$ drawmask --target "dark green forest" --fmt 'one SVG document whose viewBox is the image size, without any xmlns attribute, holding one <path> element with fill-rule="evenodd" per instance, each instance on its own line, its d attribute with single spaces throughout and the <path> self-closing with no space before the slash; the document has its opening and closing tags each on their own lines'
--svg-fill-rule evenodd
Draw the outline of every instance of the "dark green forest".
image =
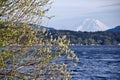
<svg viewBox="0 0 120 80">
<path fill-rule="evenodd" d="M 97 44 L 102 45 L 116 45 L 120 44 L 120 32 L 109 32 L 105 31 L 101 32 L 103 31 L 97 32 L 80 32 L 79 30 L 79 32 L 67 30 L 52 30 L 48 32 L 51 33 L 55 39 L 57 36 L 61 36 L 66 35 L 68 41 L 69 39 L 70 41 L 70 43 L 73 44 L 77 44 L 88 45 L 92 45 L 96 44 L 97 46 Z"/>
</svg>

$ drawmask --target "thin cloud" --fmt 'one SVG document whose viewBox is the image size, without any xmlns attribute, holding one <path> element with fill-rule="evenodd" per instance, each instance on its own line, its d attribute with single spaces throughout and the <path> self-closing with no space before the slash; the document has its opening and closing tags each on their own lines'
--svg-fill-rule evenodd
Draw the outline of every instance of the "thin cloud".
<svg viewBox="0 0 120 80">
<path fill-rule="evenodd" d="M 113 4 L 101 6 L 99 6 L 104 8 L 105 7 L 114 7 L 115 6 L 120 7 L 120 3 L 115 3 L 117 4 Z"/>
</svg>

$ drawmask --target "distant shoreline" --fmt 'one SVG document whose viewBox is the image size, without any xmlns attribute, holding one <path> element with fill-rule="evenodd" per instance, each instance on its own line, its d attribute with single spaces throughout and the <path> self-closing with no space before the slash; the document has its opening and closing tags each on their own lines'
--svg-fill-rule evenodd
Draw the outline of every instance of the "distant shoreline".
<svg viewBox="0 0 120 80">
<path fill-rule="evenodd" d="M 106 45 L 96 44 L 92 44 L 88 45 L 90 44 L 85 45 L 81 44 L 71 44 L 68 46 L 120 46 L 120 44 L 116 45 Z"/>
</svg>

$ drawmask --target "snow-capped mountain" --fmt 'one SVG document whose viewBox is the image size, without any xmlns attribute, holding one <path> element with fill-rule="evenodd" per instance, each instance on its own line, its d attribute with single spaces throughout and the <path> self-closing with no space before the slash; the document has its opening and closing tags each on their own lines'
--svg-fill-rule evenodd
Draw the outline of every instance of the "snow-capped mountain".
<svg viewBox="0 0 120 80">
<path fill-rule="evenodd" d="M 104 31 L 110 28 L 104 24 L 104 23 L 99 20 L 95 19 L 85 19 L 79 27 L 77 27 L 77 31 L 84 31 L 91 32 L 100 31 Z"/>
</svg>

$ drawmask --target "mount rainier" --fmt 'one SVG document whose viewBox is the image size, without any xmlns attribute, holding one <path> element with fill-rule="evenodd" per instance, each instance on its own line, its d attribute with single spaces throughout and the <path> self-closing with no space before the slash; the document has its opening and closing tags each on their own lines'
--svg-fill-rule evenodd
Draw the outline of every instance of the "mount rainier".
<svg viewBox="0 0 120 80">
<path fill-rule="evenodd" d="M 104 24 L 104 23 L 99 20 L 95 19 L 85 19 L 80 26 L 77 27 L 77 31 L 84 31 L 91 32 L 100 31 L 104 31 L 110 28 Z"/>
</svg>

